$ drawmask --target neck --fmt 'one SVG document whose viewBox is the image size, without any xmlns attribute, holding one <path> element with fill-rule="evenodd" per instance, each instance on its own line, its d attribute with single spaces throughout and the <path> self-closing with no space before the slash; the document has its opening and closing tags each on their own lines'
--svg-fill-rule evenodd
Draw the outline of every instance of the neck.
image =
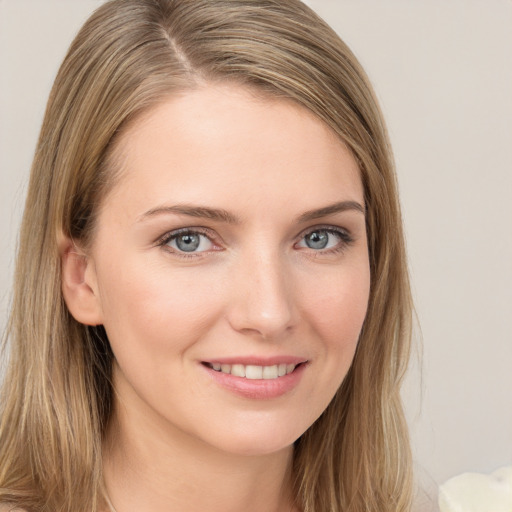
<svg viewBox="0 0 512 512">
<path fill-rule="evenodd" d="M 291 470 L 293 447 L 288 447 L 276 453 L 261 455 L 243 455 L 223 452 L 180 430 L 162 424 L 150 414 L 132 415 L 126 407 L 116 404 L 114 415 L 108 430 L 104 446 L 104 472 L 107 494 L 116 512 L 133 512 L 143 510 L 155 512 L 204 512 L 231 512 L 243 510 L 247 512 L 292 512 Z"/>
</svg>

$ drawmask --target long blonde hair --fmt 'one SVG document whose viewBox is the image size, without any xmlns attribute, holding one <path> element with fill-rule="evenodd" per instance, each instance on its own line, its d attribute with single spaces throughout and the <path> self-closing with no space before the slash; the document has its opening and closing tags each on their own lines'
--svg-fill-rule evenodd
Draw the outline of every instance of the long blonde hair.
<svg viewBox="0 0 512 512">
<path fill-rule="evenodd" d="M 61 293 L 58 239 L 60 233 L 86 244 L 93 237 L 97 207 L 116 178 L 110 156 L 118 136 L 132 119 L 170 94 L 195 87 L 200 82 L 232 82 L 294 101 L 313 112 L 337 133 L 358 161 L 365 194 L 371 275 L 369 307 L 352 367 L 327 410 L 295 444 L 294 470 L 296 502 L 304 512 L 405 512 L 411 508 L 411 456 L 399 389 L 408 361 L 411 324 L 411 302 L 395 174 L 384 122 L 368 79 L 351 51 L 319 17 L 298 0 L 111 0 L 99 8 L 85 24 L 70 47 L 51 92 L 35 156 L 20 236 L 12 310 L 6 338 L 10 345 L 9 362 L 2 389 L 0 431 L 0 499 L 31 511 L 99 511 L 102 507 L 102 439 L 111 411 L 112 390 L 110 377 L 112 354 L 103 328 L 79 325 L 68 312 Z"/>
</svg>

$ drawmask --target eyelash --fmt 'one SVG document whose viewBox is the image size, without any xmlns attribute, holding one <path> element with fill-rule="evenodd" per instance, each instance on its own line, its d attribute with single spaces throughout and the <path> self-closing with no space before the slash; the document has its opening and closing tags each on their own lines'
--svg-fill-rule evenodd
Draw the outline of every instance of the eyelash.
<svg viewBox="0 0 512 512">
<path fill-rule="evenodd" d="M 214 234 L 210 230 L 203 228 L 188 228 L 183 228 L 167 233 L 157 241 L 157 246 L 161 247 L 176 256 L 181 258 L 188 259 L 202 257 L 203 253 L 212 251 L 192 252 L 188 253 L 170 248 L 168 245 L 179 237 L 185 235 L 198 235 L 205 236 L 215 246 L 219 247 L 214 241 Z M 348 231 L 344 229 L 331 226 L 315 226 L 300 234 L 300 241 L 304 240 L 307 236 L 317 231 L 324 232 L 338 237 L 340 241 L 337 245 L 329 249 L 323 250 L 322 249 L 316 250 L 309 248 L 316 255 L 336 254 L 342 252 L 354 242 L 354 239 Z M 220 249 L 214 249 L 215 252 Z"/>
<path fill-rule="evenodd" d="M 214 246 L 218 245 L 213 241 L 214 237 L 212 231 L 202 228 L 188 228 L 183 228 L 167 233 L 159 239 L 157 245 L 161 247 L 172 254 L 185 259 L 191 259 L 201 257 L 204 252 L 210 252 L 208 251 L 186 253 L 185 251 L 179 251 L 169 247 L 168 246 L 172 241 L 183 235 L 200 235 L 206 237 Z"/>
<path fill-rule="evenodd" d="M 348 231 L 344 229 L 331 226 L 316 226 L 302 233 L 300 239 L 301 241 L 314 232 L 325 232 L 338 237 L 339 243 L 329 249 L 312 250 L 315 256 L 334 254 L 341 253 L 354 243 L 354 239 Z"/>
</svg>

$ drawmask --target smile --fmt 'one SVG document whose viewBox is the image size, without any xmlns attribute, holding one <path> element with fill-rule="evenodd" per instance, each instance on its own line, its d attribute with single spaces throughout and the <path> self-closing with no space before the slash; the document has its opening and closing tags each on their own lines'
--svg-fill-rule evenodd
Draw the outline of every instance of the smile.
<svg viewBox="0 0 512 512">
<path fill-rule="evenodd" d="M 223 388 L 246 399 L 264 400 L 277 398 L 290 392 L 298 386 L 308 366 L 310 361 L 299 357 L 290 356 L 278 357 L 263 360 L 257 357 L 241 358 L 228 358 L 224 360 L 208 361 L 202 361 L 201 365 L 215 382 Z"/>
<path fill-rule="evenodd" d="M 231 375 L 236 377 L 240 377 L 253 380 L 261 379 L 266 380 L 276 379 L 292 373 L 298 365 L 296 364 L 285 364 L 285 363 L 268 366 L 235 364 L 205 363 L 206 366 L 218 372 Z"/>
</svg>

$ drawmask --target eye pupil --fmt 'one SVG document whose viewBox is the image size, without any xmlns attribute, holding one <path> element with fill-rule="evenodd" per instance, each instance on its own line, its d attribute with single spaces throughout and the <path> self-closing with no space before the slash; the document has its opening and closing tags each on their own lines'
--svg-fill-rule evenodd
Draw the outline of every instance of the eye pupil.
<svg viewBox="0 0 512 512">
<path fill-rule="evenodd" d="M 176 237 L 176 245 L 180 251 L 189 252 L 195 251 L 199 247 L 200 243 L 200 236 L 196 234 L 184 234 Z"/>
<path fill-rule="evenodd" d="M 322 249 L 326 247 L 328 243 L 329 239 L 329 234 L 325 231 L 315 231 L 310 233 L 305 237 L 306 241 L 306 245 L 310 248 L 315 249 Z"/>
</svg>

